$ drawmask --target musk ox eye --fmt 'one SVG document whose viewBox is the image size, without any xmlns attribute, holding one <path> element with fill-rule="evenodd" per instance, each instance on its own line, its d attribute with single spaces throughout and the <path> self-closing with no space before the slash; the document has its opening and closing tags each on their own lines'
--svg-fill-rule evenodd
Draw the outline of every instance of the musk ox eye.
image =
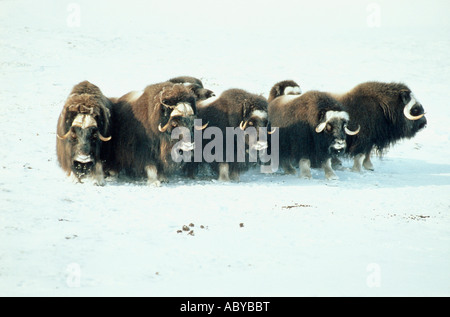
<svg viewBox="0 0 450 317">
<path fill-rule="evenodd" d="M 178 123 L 174 121 L 171 123 L 172 127 L 177 127 L 178 125 Z"/>
<path fill-rule="evenodd" d="M 253 121 L 249 121 L 248 124 L 248 125 L 253 126 L 254 124 L 254 122 Z"/>
<path fill-rule="evenodd" d="M 420 115 L 421 113 L 420 109 L 417 107 L 416 107 L 412 109 L 410 113 L 414 116 Z"/>
<path fill-rule="evenodd" d="M 327 132 L 331 132 L 333 129 L 332 125 L 331 124 L 327 124 L 326 126 L 326 130 Z"/>
</svg>

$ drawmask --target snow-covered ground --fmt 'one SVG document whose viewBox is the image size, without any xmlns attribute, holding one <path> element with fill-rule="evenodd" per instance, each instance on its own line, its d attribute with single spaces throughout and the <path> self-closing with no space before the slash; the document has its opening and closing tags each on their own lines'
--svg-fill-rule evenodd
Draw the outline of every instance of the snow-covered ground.
<svg viewBox="0 0 450 317">
<path fill-rule="evenodd" d="M 448 101 L 450 97 L 450 31 L 446 22 L 450 6 L 446 1 L 415 2 L 361 1 L 324 2 L 276 1 L 126 1 L 62 1 L 0 0 L 0 291 L 0 296 L 92 296 L 96 295 L 199 296 L 450 296 L 450 138 Z M 304 91 L 315 89 L 341 93 L 364 81 L 373 80 L 406 82 L 427 111 L 428 126 L 413 139 L 400 142 L 381 159 L 374 158 L 375 171 L 358 174 L 347 171 L 337 171 L 338 181 L 325 181 L 322 170 L 314 170 L 312 181 L 280 173 L 262 174 L 256 169 L 242 175 L 240 183 L 221 183 L 205 178 L 193 181 L 178 176 L 160 188 L 147 187 L 144 183 L 108 180 L 105 187 L 71 183 L 59 168 L 55 155 L 56 121 L 72 86 L 86 79 L 100 87 L 105 95 L 114 97 L 178 75 L 191 75 L 201 78 L 206 86 L 217 93 L 235 86 L 266 96 L 274 83 L 284 79 L 295 79 Z"/>
</svg>

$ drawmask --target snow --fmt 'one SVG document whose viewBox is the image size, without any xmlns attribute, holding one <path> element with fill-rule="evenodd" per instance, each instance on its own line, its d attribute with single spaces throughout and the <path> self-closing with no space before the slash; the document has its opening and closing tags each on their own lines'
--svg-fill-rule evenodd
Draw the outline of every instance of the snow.
<svg viewBox="0 0 450 317">
<path fill-rule="evenodd" d="M 0 108 L 0 296 L 446 296 L 450 295 L 450 145 L 448 101 L 450 97 L 449 27 L 446 16 L 449 6 L 445 0 L 427 3 L 408 1 L 406 14 L 402 2 L 376 1 L 381 23 L 378 27 L 369 27 L 367 20 L 372 13 L 373 1 L 316 2 L 282 1 L 235 1 L 216 3 L 201 0 L 160 2 L 129 0 L 126 5 L 118 1 L 60 1 L 2 0 L 0 4 Z M 288 78 L 300 83 L 302 91 L 314 89 L 343 93 L 362 81 L 372 80 L 405 82 L 425 108 L 429 126 L 412 139 L 400 142 L 389 150 L 383 158 L 373 158 L 375 172 L 335 171 L 340 180 L 326 181 L 322 170 L 313 170 L 313 180 L 304 180 L 292 175 L 261 174 L 257 168 L 242 175 L 240 182 L 223 183 L 204 177 L 193 181 L 177 176 L 159 188 L 149 187 L 143 182 L 108 179 L 105 187 L 72 183 L 58 166 L 55 151 L 57 118 L 72 87 L 82 80 L 88 80 L 100 87 L 105 95 L 115 97 L 179 75 L 189 75 L 201 78 L 205 86 L 217 93 L 236 86 L 266 96 L 274 83 Z M 184 225 L 194 232 L 181 230 Z M 346 168 L 353 162 L 344 161 Z"/>
</svg>

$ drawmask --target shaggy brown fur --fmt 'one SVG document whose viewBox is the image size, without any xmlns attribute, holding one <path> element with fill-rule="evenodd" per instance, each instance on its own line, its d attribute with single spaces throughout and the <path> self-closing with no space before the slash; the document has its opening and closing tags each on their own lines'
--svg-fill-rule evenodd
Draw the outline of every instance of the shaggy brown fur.
<svg viewBox="0 0 450 317">
<path fill-rule="evenodd" d="M 58 120 L 57 127 L 57 132 L 56 149 L 58 161 L 62 169 L 69 175 L 73 173 L 79 181 L 86 176 L 90 175 L 94 177 L 99 185 L 103 185 L 103 163 L 110 157 L 110 146 L 109 142 L 103 142 L 96 137 L 99 133 L 106 137 L 110 136 L 111 123 L 110 112 L 112 104 L 102 93 L 98 87 L 87 81 L 84 81 L 74 86 L 66 101 Z M 83 129 L 72 127 L 73 120 L 80 114 L 91 115 L 96 122 L 98 128 Z M 78 163 L 78 169 L 73 159 L 81 151 L 88 152 L 83 154 L 92 156 L 93 161 L 90 168 L 83 166 L 82 172 Z M 63 136 L 68 136 L 65 138 L 60 138 Z"/>
<path fill-rule="evenodd" d="M 332 100 L 331 96 L 325 93 L 317 91 L 309 91 L 303 95 L 301 99 L 298 99 L 298 96 L 281 96 L 270 103 L 269 110 L 269 116 L 271 124 L 274 126 L 282 128 L 288 127 L 297 123 L 300 121 L 307 122 L 310 126 L 315 128 L 319 122 L 319 114 L 320 108 L 318 107 L 318 103 L 324 96 L 328 101 Z"/>
<path fill-rule="evenodd" d="M 165 181 L 167 177 L 177 170 L 182 164 L 173 161 L 171 155 L 172 146 L 178 141 L 171 140 L 171 131 L 177 127 L 186 127 L 191 131 L 193 127 L 193 121 L 195 117 L 196 102 L 195 95 L 183 85 L 169 82 L 163 82 L 146 87 L 143 93 L 136 100 L 134 93 L 129 93 L 119 98 L 113 112 L 116 129 L 113 134 L 113 143 L 115 154 L 114 170 L 123 171 L 133 177 L 147 177 L 150 184 L 159 185 L 160 181 Z M 194 113 L 194 115 L 170 117 L 175 106 L 180 103 L 189 103 Z M 161 132 L 158 127 L 168 126 L 167 131 Z"/>
</svg>

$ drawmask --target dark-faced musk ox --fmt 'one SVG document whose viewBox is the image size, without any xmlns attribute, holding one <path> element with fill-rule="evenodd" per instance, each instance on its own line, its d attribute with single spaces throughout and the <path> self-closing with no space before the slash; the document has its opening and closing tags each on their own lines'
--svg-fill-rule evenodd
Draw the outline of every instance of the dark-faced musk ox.
<svg viewBox="0 0 450 317">
<path fill-rule="evenodd" d="M 131 92 L 119 98 L 113 109 L 113 115 L 115 128 L 113 132 L 114 165 L 113 169 L 117 172 L 121 172 L 131 177 L 143 177 L 147 179 L 148 184 L 158 186 L 181 167 L 185 162 L 174 159 L 174 153 L 179 151 L 184 153 L 193 150 L 192 133 L 196 111 L 196 98 L 192 91 L 182 84 L 176 84 L 169 82 L 148 85 L 143 92 Z M 172 137 L 172 132 L 182 131 L 187 130 L 187 134 L 181 134 L 181 140 Z"/>
<path fill-rule="evenodd" d="M 300 87 L 295 81 L 291 80 L 284 80 L 275 84 L 271 89 L 269 93 L 268 101 L 269 103 L 273 101 L 274 99 L 283 95 L 299 95 L 302 93 Z"/>
<path fill-rule="evenodd" d="M 310 91 L 300 95 L 283 95 L 276 98 L 269 104 L 268 111 L 271 127 L 279 127 L 279 146 L 280 164 L 286 174 L 295 174 L 296 170 L 291 163 L 299 163 L 300 177 L 305 178 L 311 178 L 311 166 L 321 166 L 324 170 L 326 179 L 338 179 L 331 166 L 331 158 L 341 155 L 346 151 L 346 134 L 357 134 L 359 129 L 350 130 L 350 117 L 339 102 L 326 93 L 317 91 Z"/>
<path fill-rule="evenodd" d="M 204 88 L 202 81 L 200 79 L 190 76 L 178 76 L 180 77 L 176 77 L 169 79 L 169 82 L 183 84 L 193 91 L 196 96 L 198 102 L 199 101 L 205 100 L 211 97 L 215 96 L 214 92 L 208 89 Z"/>
<path fill-rule="evenodd" d="M 411 91 L 405 84 L 399 83 L 365 82 L 357 86 L 347 93 L 335 96 L 343 105 L 345 109 L 355 123 L 361 127 L 361 131 L 357 135 L 347 136 L 347 151 L 349 156 L 354 158 L 354 164 L 352 170 L 359 172 L 363 167 L 368 170 L 374 170 L 370 157 L 372 150 L 375 150 L 380 156 L 390 146 L 394 144 L 401 139 L 414 137 L 418 131 L 422 130 L 427 124 L 423 106 L 416 99 Z M 337 165 L 341 162 L 336 161 Z"/>
<path fill-rule="evenodd" d="M 58 161 L 61 167 L 67 174 L 79 182 L 86 177 L 91 177 L 97 185 L 104 185 L 104 167 L 105 161 L 109 159 L 111 148 L 111 101 L 105 97 L 97 86 L 87 81 L 75 85 L 66 101 L 58 120 L 57 127 L 57 133 L 56 148 Z"/>
<path fill-rule="evenodd" d="M 267 149 L 267 125 L 268 121 L 267 108 L 267 100 L 262 96 L 251 93 L 241 89 L 228 89 L 218 97 L 199 102 L 198 107 L 198 117 L 202 123 L 208 124 L 208 128 L 202 131 L 202 138 L 196 138 L 195 144 L 196 148 L 194 156 L 194 162 L 208 163 L 220 181 L 240 180 L 240 174 L 261 161 L 258 157 L 258 152 Z M 194 163 L 188 165 L 188 174 L 191 178 L 195 175 L 198 165 Z M 200 144 L 197 139 L 212 141 Z M 198 134 L 199 130 L 193 132 Z"/>
</svg>

